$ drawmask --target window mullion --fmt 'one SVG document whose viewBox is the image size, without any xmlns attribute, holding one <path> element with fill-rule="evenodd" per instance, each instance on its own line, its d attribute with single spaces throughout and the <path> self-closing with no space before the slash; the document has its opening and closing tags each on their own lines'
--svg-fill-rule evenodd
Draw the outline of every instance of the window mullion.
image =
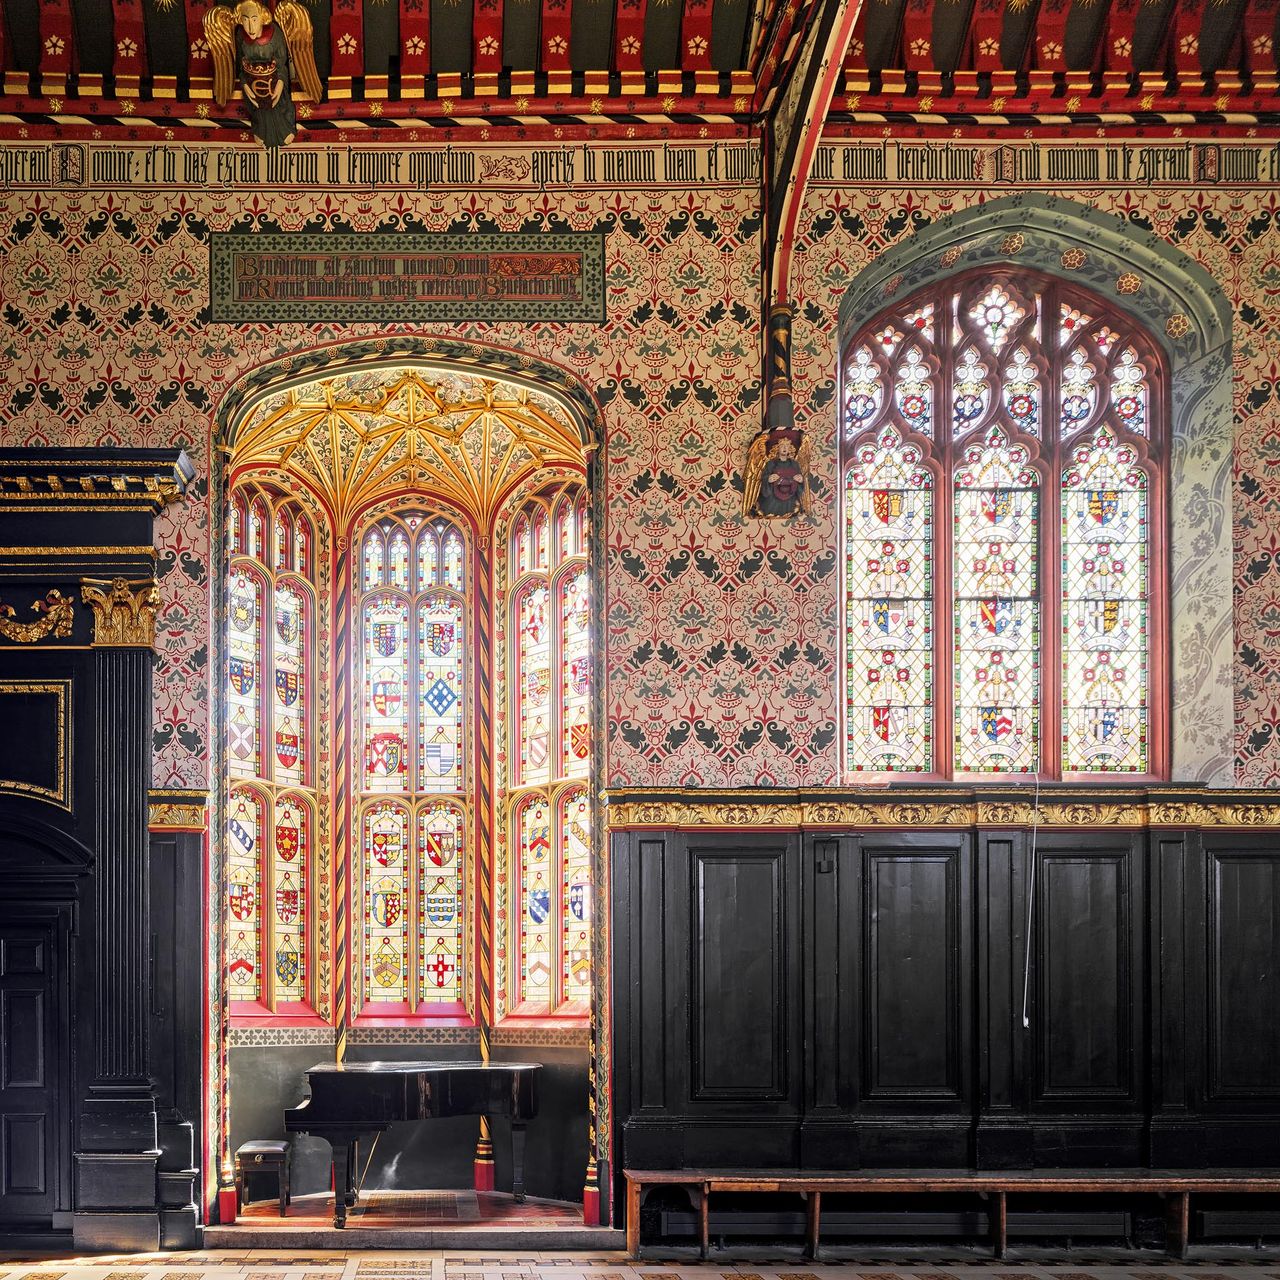
<svg viewBox="0 0 1280 1280">
<path fill-rule="evenodd" d="M 935 415 L 933 455 L 937 472 L 933 541 L 934 587 L 933 611 L 934 619 L 934 697 L 936 712 L 934 728 L 934 772 L 949 779 L 954 774 L 954 710 L 956 673 L 959 667 L 954 610 L 955 579 L 954 524 L 954 460 L 950 425 L 941 421 L 941 408 Z M 939 318 L 939 389 L 934 402 L 941 407 L 950 404 L 949 389 L 953 374 L 954 330 L 953 299 L 944 292 L 935 299 L 935 313 Z"/>
<path fill-rule="evenodd" d="M 1062 667 L 1063 585 L 1061 568 L 1062 496 L 1061 483 L 1063 446 L 1060 419 L 1061 393 L 1061 341 L 1058 325 L 1060 301 L 1057 286 L 1047 285 L 1044 291 L 1045 304 L 1042 319 L 1044 343 L 1051 353 L 1042 435 L 1045 469 L 1040 516 L 1042 558 L 1041 569 L 1041 662 L 1040 685 L 1041 747 L 1040 775 L 1055 780 L 1061 778 L 1061 731 L 1065 693 Z"/>
</svg>

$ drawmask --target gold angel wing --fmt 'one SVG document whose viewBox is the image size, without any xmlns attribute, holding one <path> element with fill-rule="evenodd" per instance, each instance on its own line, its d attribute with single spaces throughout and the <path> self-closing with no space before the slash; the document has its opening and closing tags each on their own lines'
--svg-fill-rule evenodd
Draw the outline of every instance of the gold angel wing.
<svg viewBox="0 0 1280 1280">
<path fill-rule="evenodd" d="M 274 18 L 282 30 L 288 47 L 294 75 L 302 90 L 302 96 L 318 103 L 323 99 L 324 89 L 319 77 L 315 61 L 312 23 L 306 8 L 295 0 L 280 0 L 275 9 Z"/>
<path fill-rule="evenodd" d="M 235 36 L 236 22 L 233 9 L 223 4 L 214 4 L 205 13 L 202 21 L 205 37 L 213 64 L 214 74 L 213 98 L 221 106 L 225 106 L 232 96 L 235 84 Z"/>
<path fill-rule="evenodd" d="M 797 464 L 801 473 L 800 506 L 805 513 L 809 513 L 811 506 L 810 480 L 811 452 L 811 446 L 807 434 L 802 437 L 796 457 Z"/>
<path fill-rule="evenodd" d="M 745 518 L 756 515 L 764 470 L 767 461 L 768 443 L 767 432 L 761 431 L 753 440 L 748 450 L 744 470 L 744 490 L 742 511 Z"/>
</svg>

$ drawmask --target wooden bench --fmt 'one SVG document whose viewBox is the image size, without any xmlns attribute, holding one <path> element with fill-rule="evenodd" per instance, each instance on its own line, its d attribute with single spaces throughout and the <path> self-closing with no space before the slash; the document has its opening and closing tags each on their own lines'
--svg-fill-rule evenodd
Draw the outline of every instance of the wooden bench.
<svg viewBox="0 0 1280 1280">
<path fill-rule="evenodd" d="M 696 1195 L 699 1208 L 700 1257 L 707 1257 L 709 1242 L 708 1200 L 712 1192 L 795 1192 L 806 1196 L 806 1257 L 818 1257 L 823 1194 L 874 1194 L 975 1193 L 987 1197 L 992 1248 L 997 1258 L 1004 1257 L 1007 1245 L 1007 1196 L 1011 1194 L 1105 1193 L 1158 1195 L 1166 1197 L 1169 1251 L 1185 1257 L 1189 1233 L 1190 1197 L 1192 1193 L 1280 1193 L 1280 1172 L 1131 1170 L 869 1171 L 855 1173 L 779 1170 L 626 1170 L 627 1194 L 626 1248 L 630 1257 L 639 1256 L 641 1201 L 646 1188 L 665 1185 L 686 1188 Z"/>
</svg>

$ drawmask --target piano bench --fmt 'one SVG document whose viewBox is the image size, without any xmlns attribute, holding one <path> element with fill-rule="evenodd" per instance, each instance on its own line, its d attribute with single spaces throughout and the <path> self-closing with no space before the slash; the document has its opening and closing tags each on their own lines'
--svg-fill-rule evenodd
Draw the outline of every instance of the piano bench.
<svg viewBox="0 0 1280 1280">
<path fill-rule="evenodd" d="M 290 1176 L 292 1145 L 288 1139 L 266 1139 L 245 1142 L 236 1150 L 234 1173 L 238 1207 L 242 1209 L 250 1200 L 250 1178 L 256 1175 L 274 1174 L 277 1180 L 279 1215 L 285 1218 L 287 1206 L 291 1203 Z"/>
</svg>

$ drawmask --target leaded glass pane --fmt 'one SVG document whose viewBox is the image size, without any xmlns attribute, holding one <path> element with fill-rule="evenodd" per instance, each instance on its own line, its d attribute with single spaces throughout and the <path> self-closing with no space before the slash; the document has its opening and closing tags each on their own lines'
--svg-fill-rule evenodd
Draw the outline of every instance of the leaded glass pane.
<svg viewBox="0 0 1280 1280">
<path fill-rule="evenodd" d="M 272 959 L 276 1001 L 300 1002 L 305 998 L 307 978 L 306 958 L 307 884 L 310 810 L 296 797 L 285 795 L 277 802 L 272 842 L 273 917 L 272 934 Z"/>
<path fill-rule="evenodd" d="M 561 773 L 565 776 L 582 775 L 587 770 L 590 753 L 590 692 L 591 684 L 589 574 L 583 566 L 560 579 L 561 627 L 560 681 L 561 719 Z"/>
<path fill-rule="evenodd" d="M 417 574 L 416 589 L 419 591 L 431 589 L 439 584 L 439 546 L 435 532 L 429 527 L 425 527 L 418 533 L 417 546 Z"/>
<path fill-rule="evenodd" d="M 847 764 L 851 771 L 929 771 L 932 767 L 932 480 L 917 448 L 905 445 L 893 429 L 886 429 L 877 440 L 861 444 L 847 473 L 845 494 L 847 703 L 848 709 Z"/>
<path fill-rule="evenodd" d="M 989 366 L 985 363 L 976 347 L 968 347 L 961 354 L 956 362 L 953 378 L 953 433 L 958 439 L 976 426 L 986 415 L 990 404 L 991 392 L 989 377 Z"/>
<path fill-rule="evenodd" d="M 1040 436 L 1040 418 L 1042 410 L 1042 398 L 1041 385 L 1037 369 L 1030 352 L 1026 346 L 1019 346 L 1014 352 L 1004 371 L 1003 400 L 1012 426 L 1035 436 Z"/>
<path fill-rule="evenodd" d="M 294 567 L 297 572 L 305 576 L 310 574 L 311 570 L 310 556 L 311 538 L 310 524 L 305 516 L 298 515 L 294 532 Z"/>
<path fill-rule="evenodd" d="M 249 519 L 247 554 L 253 558 L 265 563 L 266 540 L 269 524 L 265 503 L 259 497 L 251 503 Z"/>
<path fill-rule="evenodd" d="M 1061 421 L 1064 437 L 1085 424 L 1093 417 L 1098 401 L 1097 368 L 1089 358 L 1087 351 L 1083 346 L 1076 346 L 1063 363 L 1062 378 Z"/>
<path fill-rule="evenodd" d="M 549 589 L 539 581 L 527 589 L 519 599 L 516 622 L 518 666 L 519 744 L 520 749 L 518 777 L 522 784 L 542 782 L 549 780 L 551 713 L 551 620 L 549 616 Z"/>
<path fill-rule="evenodd" d="M 528 517 L 522 514 L 517 520 L 513 536 L 515 567 L 515 573 L 517 577 L 533 569 L 533 554 L 532 531 Z"/>
<path fill-rule="evenodd" d="M 522 1000 L 538 1002 L 549 1007 L 554 995 L 552 988 L 553 962 L 553 890 L 555 878 L 551 860 L 550 806 L 544 797 L 537 795 L 529 799 L 518 812 L 517 822 L 520 850 L 520 993 Z"/>
<path fill-rule="evenodd" d="M 898 409 L 906 425 L 913 430 L 927 436 L 932 433 L 932 411 L 934 391 L 930 366 L 919 348 L 912 346 L 896 367 L 895 397 Z"/>
<path fill-rule="evenodd" d="M 363 784 L 367 792 L 392 792 L 405 790 L 408 766 L 408 711 L 407 692 L 409 664 L 408 606 L 401 597 L 383 591 L 369 598 L 363 608 Z"/>
<path fill-rule="evenodd" d="M 365 811 L 362 828 L 364 887 L 363 899 L 364 927 L 364 995 L 368 1003 L 408 1002 L 408 911 L 409 893 L 408 870 L 408 811 L 402 804 L 382 800 Z"/>
<path fill-rule="evenodd" d="M 543 570 L 550 569 L 549 556 L 548 519 L 545 509 L 540 506 L 535 511 L 532 521 L 533 558 L 533 568 Z"/>
<path fill-rule="evenodd" d="M 562 868 L 561 905 L 563 921 L 562 966 L 563 997 L 567 1001 L 587 1001 L 590 996 L 590 937 L 591 901 L 589 800 L 585 788 L 575 788 L 562 794 L 559 806 L 559 831 L 562 849 Z"/>
<path fill-rule="evenodd" d="M 465 548 L 461 534 L 455 529 L 450 529 L 443 535 L 442 550 L 442 582 L 444 586 L 461 593 L 465 588 Z"/>
<path fill-rule="evenodd" d="M 457 791 L 463 786 L 464 770 L 465 647 L 462 603 L 449 595 L 436 592 L 419 603 L 417 614 L 417 667 L 418 773 L 417 790 L 424 792 Z"/>
<path fill-rule="evenodd" d="M 1063 768 L 1069 772 L 1146 772 L 1148 768 L 1148 536 L 1147 477 L 1132 446 L 1119 442 L 1105 427 L 1074 449 L 1062 477 L 1062 633 L 1064 708 L 1062 740 Z"/>
<path fill-rule="evenodd" d="M 373 528 L 367 532 L 364 539 L 362 560 L 363 570 L 363 590 L 368 591 L 386 584 L 386 567 L 385 563 L 386 551 L 385 541 L 380 530 Z"/>
<path fill-rule="evenodd" d="M 875 421 L 883 407 L 884 389 L 882 373 L 869 348 L 864 345 L 857 348 L 846 363 L 844 376 L 845 433 L 851 438 Z"/>
<path fill-rule="evenodd" d="M 403 590 L 408 590 L 410 586 L 410 562 L 409 539 L 405 531 L 398 528 L 391 533 L 388 543 L 388 578 L 390 586 Z"/>
<path fill-rule="evenodd" d="M 1128 347 L 1120 355 L 1112 367 L 1111 400 L 1119 427 L 1145 437 L 1148 431 L 1148 397 L 1146 377 L 1146 370 L 1133 347 Z"/>
<path fill-rule="evenodd" d="M 963 772 L 1033 772 L 1039 768 L 1039 683 L 1038 478 L 1023 447 L 1012 443 L 997 427 L 965 449 L 954 482 L 954 642 L 955 768 Z"/>
<path fill-rule="evenodd" d="M 419 965 L 422 999 L 426 1004 L 462 1003 L 464 993 L 464 906 L 462 873 L 465 865 L 464 818 L 459 804 L 439 800 L 418 814 L 419 914 Z"/>
<path fill-rule="evenodd" d="M 308 752 L 306 737 L 307 688 L 305 658 L 307 639 L 306 613 L 303 594 L 295 585 L 284 583 L 277 585 L 274 594 L 273 664 L 274 668 L 273 724 L 274 776 L 279 782 L 300 783 L 304 781 Z"/>
<path fill-rule="evenodd" d="M 285 570 L 291 568 L 293 546 L 292 541 L 293 535 L 292 522 L 287 511 L 281 510 L 276 513 L 275 532 L 274 567 L 278 570 Z"/>
<path fill-rule="evenodd" d="M 1009 292 L 1003 285 L 997 283 L 990 286 L 970 309 L 968 315 L 994 353 L 999 353 L 1012 333 L 1026 316 L 1026 310 Z"/>
<path fill-rule="evenodd" d="M 228 663 L 227 686 L 228 730 L 228 771 L 234 777 L 261 776 L 261 707 L 259 682 L 262 653 L 262 585 L 258 576 L 234 568 L 230 578 L 228 598 Z"/>
<path fill-rule="evenodd" d="M 260 927 L 261 887 L 259 842 L 262 826 L 262 803 L 255 793 L 246 789 L 233 789 L 229 798 L 226 847 L 227 867 L 228 976 L 231 1000 L 256 1001 L 261 993 L 260 956 Z"/>
</svg>

